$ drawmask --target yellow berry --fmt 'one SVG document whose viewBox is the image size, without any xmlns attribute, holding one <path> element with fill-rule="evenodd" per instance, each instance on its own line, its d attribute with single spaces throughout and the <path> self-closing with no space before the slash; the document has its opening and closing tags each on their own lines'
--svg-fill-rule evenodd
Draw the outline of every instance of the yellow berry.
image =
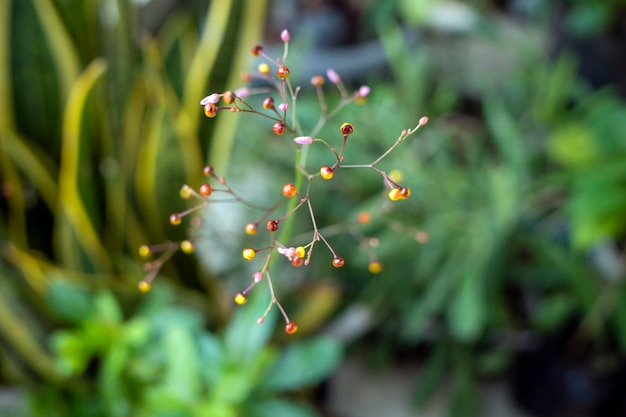
<svg viewBox="0 0 626 417">
<path fill-rule="evenodd" d="M 269 65 L 266 63 L 260 63 L 258 67 L 258 71 L 262 74 L 266 75 L 269 73 L 270 69 Z"/>
<path fill-rule="evenodd" d="M 180 247 L 182 251 L 183 252 L 187 254 L 192 254 L 194 251 L 194 246 L 192 242 L 188 240 L 182 240 L 184 241 L 180 242 Z"/>
<path fill-rule="evenodd" d="M 320 169 L 320 174 L 323 179 L 328 180 L 332 179 L 334 175 L 334 171 L 331 167 L 327 166 L 322 166 Z"/>
<path fill-rule="evenodd" d="M 148 245 L 141 245 L 138 250 L 140 258 L 146 258 L 150 256 L 151 255 L 151 251 Z"/>
<path fill-rule="evenodd" d="M 390 200 L 395 201 L 399 200 L 401 197 L 400 190 L 397 188 L 393 188 L 393 189 L 389 191 L 388 196 Z"/>
<path fill-rule="evenodd" d="M 305 255 L 305 251 L 304 247 L 300 246 L 298 246 L 295 250 L 293 254 L 299 258 L 304 258 Z"/>
<path fill-rule="evenodd" d="M 251 260 L 255 258 L 256 252 L 254 249 L 250 248 L 245 248 L 242 253 L 243 258 L 246 260 Z"/>
<path fill-rule="evenodd" d="M 174 213 L 170 215 L 169 220 L 172 225 L 180 225 L 182 221 L 182 216 L 178 213 Z"/>
<path fill-rule="evenodd" d="M 368 269 L 370 273 L 374 274 L 378 274 L 382 271 L 383 267 L 382 263 L 379 261 L 371 261 L 368 266 Z"/>
<path fill-rule="evenodd" d="M 246 303 L 247 301 L 248 300 L 246 295 L 242 293 L 237 293 L 234 298 L 235 302 L 239 305 L 242 305 Z"/>
<path fill-rule="evenodd" d="M 139 291 L 145 293 L 150 291 L 151 287 L 150 283 L 144 280 L 140 281 L 139 280 L 138 287 Z"/>
<path fill-rule="evenodd" d="M 389 173 L 389 177 L 392 181 L 396 183 L 400 183 L 403 179 L 403 173 L 399 170 L 393 170 Z"/>
<path fill-rule="evenodd" d="M 207 117 L 212 118 L 216 116 L 217 112 L 217 107 L 215 104 L 211 103 L 204 105 L 204 113 L 206 116 Z"/>
<path fill-rule="evenodd" d="M 187 185 L 183 185 L 180 190 L 179 194 L 182 199 L 187 199 L 191 197 L 192 193 L 192 192 L 191 188 Z"/>
</svg>

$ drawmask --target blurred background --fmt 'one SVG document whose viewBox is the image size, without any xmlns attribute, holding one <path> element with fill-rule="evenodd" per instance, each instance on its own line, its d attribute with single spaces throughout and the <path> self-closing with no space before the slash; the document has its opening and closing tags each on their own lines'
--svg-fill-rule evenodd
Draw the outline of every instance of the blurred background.
<svg viewBox="0 0 626 417">
<path fill-rule="evenodd" d="M 380 416 L 616 417 L 626 415 L 626 299 L 624 243 L 626 225 L 626 1 L 468 0 L 315 0 L 1 0 L 0 5 L 0 416 L 64 416 L 359 417 Z M 205 119 L 198 101 L 210 93 L 242 87 L 240 72 L 256 68 L 249 48 L 260 42 L 273 57 L 282 55 L 281 29 L 291 31 L 288 62 L 294 84 L 302 86 L 297 113 L 306 131 L 319 118 L 319 104 L 308 79 L 333 67 L 351 91 L 365 83 L 373 89 L 366 103 L 347 107 L 317 135 L 338 144 L 337 127 L 345 120 L 356 126 L 345 153 L 349 163 L 368 163 L 384 152 L 400 134 L 426 114 L 431 122 L 382 162 L 380 169 L 399 171 L 413 195 L 397 205 L 388 201 L 379 176 L 369 171 L 349 171 L 314 190 L 317 223 L 351 231 L 329 235 L 331 244 L 347 261 L 338 271 L 318 251 L 307 268 L 272 267 L 279 298 L 301 330 L 288 338 L 275 310 L 262 327 L 255 323 L 270 296 L 264 288 L 255 288 L 247 305 L 234 309 L 233 294 L 246 287 L 256 266 L 241 261 L 241 248 L 249 244 L 242 227 L 259 216 L 234 205 L 211 205 L 193 221 L 173 228 L 167 216 L 188 206 L 178 195 L 182 184 L 200 186 L 203 165 L 210 163 L 246 198 L 270 204 L 280 198 L 282 184 L 293 179 L 293 148 L 276 139 L 269 121 L 242 114 Z M 143 244 L 178 241 L 192 235 L 197 249 L 194 255 L 177 254 L 162 267 L 150 293 L 140 294 L 136 285 L 146 274 L 137 250 Z M 294 239 L 311 231 L 305 212 L 294 223 Z M 329 162 L 327 153 L 311 151 L 311 167 Z M 384 265 L 380 275 L 367 271 L 372 256 Z M 332 107 L 341 97 L 330 84 L 327 99 Z M 363 226 L 356 221 L 364 210 L 372 220 Z"/>
</svg>

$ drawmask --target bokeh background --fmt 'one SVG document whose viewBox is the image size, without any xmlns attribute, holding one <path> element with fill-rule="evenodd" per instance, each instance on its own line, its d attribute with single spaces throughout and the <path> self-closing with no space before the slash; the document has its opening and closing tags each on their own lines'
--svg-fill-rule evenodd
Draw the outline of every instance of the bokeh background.
<svg viewBox="0 0 626 417">
<path fill-rule="evenodd" d="M 376 416 L 549 416 L 614 417 L 625 415 L 626 300 L 624 242 L 626 227 L 626 6 L 623 0 L 470 0 L 327 0 L 0 0 L 0 416 L 176 416 L 245 417 Z M 255 323 L 269 296 L 264 288 L 255 288 L 247 305 L 236 309 L 232 296 L 247 285 L 256 267 L 241 260 L 241 248 L 249 244 L 242 227 L 255 216 L 237 205 L 212 204 L 193 221 L 173 228 L 168 214 L 189 207 L 178 195 L 182 184 L 201 185 L 203 165 L 210 163 L 245 197 L 265 204 L 279 198 L 282 185 L 293 178 L 293 146 L 275 137 L 269 121 L 243 114 L 205 118 L 198 103 L 206 94 L 242 87 L 241 73 L 257 67 L 249 48 L 260 42 L 271 56 L 281 55 L 280 30 L 291 31 L 288 62 L 294 84 L 302 85 L 297 116 L 309 130 L 319 118 L 319 104 L 308 79 L 333 67 L 351 91 L 365 83 L 373 89 L 366 103 L 346 107 L 318 135 L 337 144 L 337 126 L 347 120 L 356 126 L 345 156 L 355 163 L 369 162 L 386 150 L 400 133 L 426 114 L 431 122 L 386 159 L 381 169 L 398 170 L 413 193 L 407 201 L 390 204 L 379 176 L 367 171 L 347 172 L 314 190 L 317 222 L 345 233 L 332 234 L 330 241 L 346 260 L 346 267 L 334 270 L 320 250 L 306 269 L 277 266 L 273 271 L 279 299 L 301 327 L 297 335 L 286 336 L 276 310 L 261 327 Z M 177 254 L 162 267 L 150 293 L 140 293 L 136 285 L 147 273 L 137 250 L 141 245 L 183 240 L 190 235 L 196 244 L 195 255 Z M 294 220 L 294 237 L 311 232 L 305 212 Z M 366 266 L 373 255 L 383 261 L 383 272 L 372 275 Z M 329 162 L 327 153 L 311 151 L 311 167 Z M 332 106 L 340 97 L 330 84 L 326 98 Z M 358 215 L 370 212 L 371 223 L 358 225 Z"/>
</svg>

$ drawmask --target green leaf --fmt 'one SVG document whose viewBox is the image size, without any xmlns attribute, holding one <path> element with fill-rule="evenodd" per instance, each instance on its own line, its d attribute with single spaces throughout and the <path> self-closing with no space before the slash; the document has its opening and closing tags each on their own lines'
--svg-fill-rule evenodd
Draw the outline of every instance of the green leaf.
<svg viewBox="0 0 626 417">
<path fill-rule="evenodd" d="M 200 364 L 198 352 L 192 332 L 187 327 L 171 326 L 167 330 L 164 336 L 164 347 L 166 355 L 165 385 L 171 394 L 182 401 L 191 402 L 197 401 L 201 391 L 201 384 L 199 372 Z"/>
<path fill-rule="evenodd" d="M 428 361 L 419 378 L 416 388 L 416 398 L 415 398 L 417 405 L 421 407 L 426 406 L 429 401 L 441 385 L 446 375 L 447 368 L 448 354 L 449 349 L 446 342 L 439 342 L 435 347 L 431 355 L 429 355 Z"/>
<path fill-rule="evenodd" d="M 319 414 L 310 407 L 298 402 L 277 399 L 275 400 L 256 401 L 247 407 L 245 415 L 248 417 L 319 417 Z"/>
<path fill-rule="evenodd" d="M 480 275 L 475 271 L 468 271 L 467 275 L 463 277 L 459 290 L 455 298 L 450 305 L 448 316 L 450 329 L 453 335 L 458 339 L 467 342 L 472 342 L 479 338 L 484 328 L 486 320 L 486 313 L 482 279 Z"/>
<path fill-rule="evenodd" d="M 586 166 L 595 161 L 599 156 L 594 144 L 594 138 L 592 134 L 585 125 L 578 123 L 571 123 L 557 128 L 548 139 L 547 153 L 550 158 L 564 167 L 572 169 L 578 168 Z"/>
<path fill-rule="evenodd" d="M 72 284 L 62 278 L 56 279 L 52 278 L 49 282 L 49 299 L 52 309 L 64 319 L 76 324 L 86 319 L 92 311 L 93 305 L 93 297 L 91 293 L 85 289 Z"/>
<path fill-rule="evenodd" d="M 263 389 L 280 391 L 285 390 L 293 390 L 319 383 L 333 371 L 340 361 L 342 356 L 342 349 L 339 343 L 329 338 L 317 338 L 312 340 L 297 343 L 288 347 L 284 354 L 270 370 L 264 380 Z"/>
</svg>

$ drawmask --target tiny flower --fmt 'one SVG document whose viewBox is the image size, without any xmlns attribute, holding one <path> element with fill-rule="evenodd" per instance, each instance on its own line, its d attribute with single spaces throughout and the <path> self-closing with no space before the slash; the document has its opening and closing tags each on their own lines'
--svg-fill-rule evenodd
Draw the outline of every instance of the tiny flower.
<svg viewBox="0 0 626 417">
<path fill-rule="evenodd" d="M 281 40 L 284 42 L 289 42 L 290 38 L 289 30 L 285 29 L 281 31 Z"/>
<path fill-rule="evenodd" d="M 359 88 L 358 93 L 359 96 L 364 98 L 368 96 L 369 95 L 371 90 L 369 86 L 365 85 L 364 85 Z"/>
<path fill-rule="evenodd" d="M 234 91 L 236 92 L 234 92 L 237 97 L 242 97 L 240 98 L 246 97 L 250 95 L 250 91 L 249 89 L 244 87 L 245 88 L 241 88 Z"/>
<path fill-rule="evenodd" d="M 312 143 L 313 143 L 313 138 L 310 136 L 300 136 L 293 139 L 294 142 L 301 145 L 308 145 Z"/>
<path fill-rule="evenodd" d="M 429 119 L 427 118 L 429 117 L 424 116 L 419 119 L 419 125 L 422 126 L 426 125 Z"/>
<path fill-rule="evenodd" d="M 216 104 L 219 100 L 220 97 L 218 93 L 213 93 L 208 96 L 204 97 L 200 102 L 200 105 L 204 106 L 208 104 Z"/>
<path fill-rule="evenodd" d="M 339 75 L 333 68 L 329 68 L 327 71 L 327 76 L 330 81 L 335 84 L 339 83 L 341 80 Z"/>
<path fill-rule="evenodd" d="M 281 112 L 285 112 L 287 111 L 289 106 L 288 103 L 280 103 L 278 107 Z"/>
</svg>

